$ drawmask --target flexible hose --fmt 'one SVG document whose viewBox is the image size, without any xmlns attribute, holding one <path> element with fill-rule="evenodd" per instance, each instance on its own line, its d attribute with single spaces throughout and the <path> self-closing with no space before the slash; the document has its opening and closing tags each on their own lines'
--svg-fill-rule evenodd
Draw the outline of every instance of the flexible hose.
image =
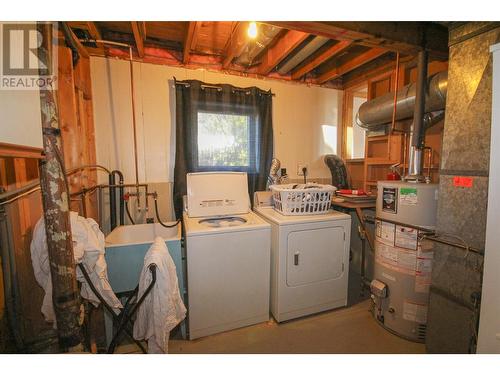
<svg viewBox="0 0 500 375">
<path fill-rule="evenodd" d="M 174 223 L 176 224 L 168 225 L 163 223 L 160 218 L 159 215 L 157 200 L 156 196 L 154 199 L 155 211 L 157 220 L 160 225 L 166 228 L 172 228 L 176 226 L 180 223 L 181 220 L 179 219 Z"/>
<path fill-rule="evenodd" d="M 129 209 L 128 202 L 128 200 L 125 200 L 125 207 L 127 215 L 132 225 L 135 225 L 135 223 L 131 216 Z"/>
</svg>

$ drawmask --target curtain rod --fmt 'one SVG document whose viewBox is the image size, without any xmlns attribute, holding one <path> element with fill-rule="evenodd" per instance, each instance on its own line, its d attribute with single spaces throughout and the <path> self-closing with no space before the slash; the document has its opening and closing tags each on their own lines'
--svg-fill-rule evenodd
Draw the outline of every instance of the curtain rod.
<svg viewBox="0 0 500 375">
<path fill-rule="evenodd" d="M 201 84 L 201 88 L 203 89 L 208 88 L 216 89 L 220 92 L 222 90 L 222 86 L 215 85 Z M 177 85 L 181 85 L 186 87 L 190 87 L 190 83 L 186 82 L 179 81 L 175 81 L 176 86 Z M 248 93 L 251 91 L 248 89 L 239 88 L 233 87 L 234 92 L 235 91 L 242 91 Z M 275 94 L 271 92 L 266 92 L 261 90 L 263 94 L 268 95 L 275 96 Z"/>
</svg>

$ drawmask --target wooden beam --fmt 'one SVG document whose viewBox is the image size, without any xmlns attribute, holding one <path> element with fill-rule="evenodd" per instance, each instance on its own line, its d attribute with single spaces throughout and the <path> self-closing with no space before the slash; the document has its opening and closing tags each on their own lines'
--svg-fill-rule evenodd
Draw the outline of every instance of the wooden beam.
<svg viewBox="0 0 500 375">
<path fill-rule="evenodd" d="M 277 43 L 266 51 L 258 70 L 258 74 L 266 75 L 270 72 L 297 47 L 310 35 L 300 31 L 288 30 L 284 36 L 279 39 Z"/>
<path fill-rule="evenodd" d="M 346 89 L 359 85 L 366 82 L 370 79 L 377 76 L 381 75 L 387 72 L 395 69 L 395 59 L 387 60 L 385 56 L 384 58 L 378 60 L 354 70 L 344 75 L 342 80 L 343 88 Z M 400 61 L 401 67 L 406 66 L 415 58 L 412 56 L 401 57 Z"/>
<path fill-rule="evenodd" d="M 346 73 L 355 69 L 381 56 L 387 52 L 387 50 L 380 48 L 373 48 L 359 55 L 348 61 L 339 67 L 336 67 L 322 74 L 318 78 L 318 83 L 322 84 L 323 83 L 341 76 Z"/>
<path fill-rule="evenodd" d="M 239 22 L 236 26 L 232 34 L 227 46 L 224 60 L 222 65 L 223 69 L 227 69 L 231 63 L 234 58 L 239 56 L 242 52 L 248 42 L 247 33 L 249 22 Z"/>
<path fill-rule="evenodd" d="M 395 52 L 400 52 L 404 54 L 415 54 L 423 48 L 427 49 L 431 55 L 437 58 L 446 59 L 448 55 L 448 31 L 446 27 L 432 22 L 335 22 L 284 21 L 279 22 L 266 22 L 274 25 L 289 29 L 297 30 L 337 40 L 349 40 L 353 41 L 357 44 L 372 47 L 382 47 Z"/>
<path fill-rule="evenodd" d="M 190 21 L 189 24 L 184 44 L 183 57 L 183 63 L 186 64 L 190 61 L 189 60 L 191 50 L 195 48 L 197 40 L 199 27 L 199 22 L 195 21 Z"/>
<path fill-rule="evenodd" d="M 72 39 L 78 52 L 78 53 L 81 57 L 88 58 L 89 56 L 89 54 L 87 50 L 82 44 L 78 38 L 74 33 L 70 26 L 66 24 L 67 28 Z"/>
<path fill-rule="evenodd" d="M 344 51 L 352 45 L 353 41 L 344 40 L 346 41 L 341 41 L 314 57 L 304 65 L 292 71 L 292 79 L 300 79 L 304 75 L 311 71 L 315 68 L 334 56 Z"/>
<path fill-rule="evenodd" d="M 28 158 L 32 158 L 41 159 L 45 156 L 42 155 L 42 149 L 28 146 L 18 145 L 0 142 L 0 157 L 9 157 Z"/>
<path fill-rule="evenodd" d="M 94 22 L 86 22 L 88 31 L 93 40 L 102 40 L 102 37 L 100 32 L 97 26 Z M 104 54 L 104 44 L 101 42 L 96 42 L 96 44 L 99 50 L 101 50 Z"/>
<path fill-rule="evenodd" d="M 135 42 L 139 57 L 144 57 L 144 41 L 145 37 L 143 33 L 144 28 L 143 23 L 144 22 L 132 21 L 131 24 Z"/>
</svg>

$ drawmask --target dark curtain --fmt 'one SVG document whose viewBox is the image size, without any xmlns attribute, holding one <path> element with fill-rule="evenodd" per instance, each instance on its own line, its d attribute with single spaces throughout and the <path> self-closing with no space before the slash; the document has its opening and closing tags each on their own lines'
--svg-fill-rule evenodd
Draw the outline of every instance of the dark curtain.
<svg viewBox="0 0 500 375">
<path fill-rule="evenodd" d="M 247 172 L 248 178 L 248 191 L 252 202 L 254 191 L 265 190 L 273 152 L 272 103 L 272 95 L 270 91 L 263 91 L 256 87 L 240 88 L 225 84 L 219 85 L 211 85 L 195 80 L 175 81 L 176 103 L 176 147 L 174 177 L 174 205 L 177 218 L 182 217 L 182 198 L 186 193 L 186 174 L 191 172 L 212 171 L 240 171 Z M 216 166 L 200 166 L 198 160 L 198 116 L 200 112 L 218 113 L 232 115 L 243 115 L 248 116 L 250 129 L 249 135 L 250 165 L 245 167 Z"/>
</svg>

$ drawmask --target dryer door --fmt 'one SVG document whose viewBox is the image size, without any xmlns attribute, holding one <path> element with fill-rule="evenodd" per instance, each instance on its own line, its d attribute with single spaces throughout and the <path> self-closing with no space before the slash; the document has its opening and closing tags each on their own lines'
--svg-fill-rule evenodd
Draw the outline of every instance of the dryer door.
<svg viewBox="0 0 500 375">
<path fill-rule="evenodd" d="M 339 226 L 333 227 L 296 231 L 290 232 L 288 236 L 287 257 L 287 285 L 292 287 L 336 279 L 342 276 L 344 269 L 343 261 L 345 241 L 344 236 L 344 228 Z"/>
</svg>

